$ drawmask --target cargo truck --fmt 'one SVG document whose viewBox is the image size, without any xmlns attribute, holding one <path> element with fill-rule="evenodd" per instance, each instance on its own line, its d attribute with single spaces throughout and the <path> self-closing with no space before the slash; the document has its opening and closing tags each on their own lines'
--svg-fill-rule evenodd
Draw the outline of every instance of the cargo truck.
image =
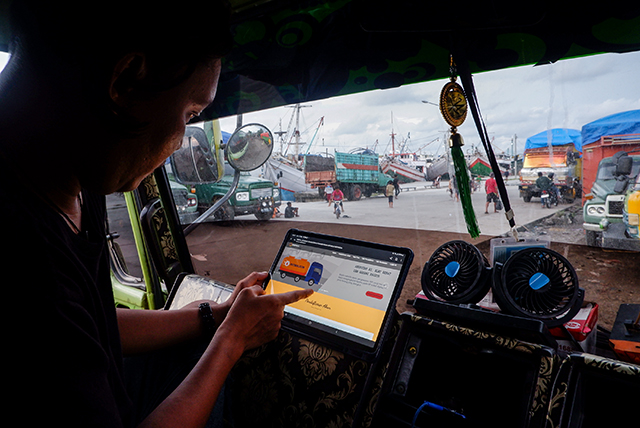
<svg viewBox="0 0 640 428">
<path fill-rule="evenodd" d="M 584 227 L 588 245 L 627 249 L 638 249 L 638 239 L 631 239 L 638 227 L 633 225 L 637 217 L 638 210 L 635 201 L 634 191 L 640 169 L 640 110 L 631 110 L 613 114 L 584 125 L 582 129 L 583 153 L 583 186 L 585 190 L 583 200 Z"/>
<path fill-rule="evenodd" d="M 640 241 L 629 236 L 627 232 L 627 225 L 624 221 L 624 208 L 629 191 L 633 188 L 640 171 L 640 141 L 638 147 L 638 155 L 631 156 L 626 152 L 622 151 L 618 152 L 613 156 L 602 159 L 599 163 L 596 179 L 589 193 L 585 196 L 586 200 L 583 209 L 583 228 L 585 229 L 587 245 L 640 251 Z M 631 204 L 632 209 L 634 207 L 633 200 Z"/>
<path fill-rule="evenodd" d="M 363 195 L 367 197 L 383 188 L 392 177 L 380 172 L 379 161 L 379 156 L 374 152 L 367 150 L 362 150 L 354 153 L 335 152 L 334 156 L 328 155 L 306 155 L 304 163 L 305 182 L 318 189 L 320 196 L 324 196 L 324 188 L 330 184 L 334 187 L 338 186 L 348 200 L 359 200 Z"/>
<path fill-rule="evenodd" d="M 640 247 L 640 174 L 638 174 L 634 187 L 628 191 L 625 201 L 623 211 L 623 222 L 626 227 L 626 233 L 628 237 L 635 240 Z"/>
<path fill-rule="evenodd" d="M 323 267 L 321 263 L 315 262 L 311 263 L 307 260 L 301 258 L 299 259 L 293 256 L 289 256 L 284 258 L 279 268 L 280 275 L 283 279 L 288 276 L 292 277 L 296 283 L 302 279 L 310 285 L 318 284 L 322 276 Z"/>
<path fill-rule="evenodd" d="M 532 137 L 528 138 L 525 145 L 523 167 L 520 171 L 519 177 L 520 181 L 519 187 L 520 195 L 525 202 L 530 202 L 533 197 L 541 197 L 541 191 L 535 183 L 539 172 L 546 176 L 550 173 L 554 174 L 553 179 L 555 186 L 559 189 L 563 202 L 572 203 L 575 198 L 581 197 L 582 193 L 581 183 L 582 179 L 581 140 L 580 131 L 569 129 L 553 129 L 548 131 L 544 131 Z"/>
</svg>

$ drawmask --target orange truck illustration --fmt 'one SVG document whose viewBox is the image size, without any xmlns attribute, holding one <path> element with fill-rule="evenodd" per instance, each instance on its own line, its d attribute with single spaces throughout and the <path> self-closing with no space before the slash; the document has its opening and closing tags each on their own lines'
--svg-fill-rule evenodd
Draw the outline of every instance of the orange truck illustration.
<svg viewBox="0 0 640 428">
<path fill-rule="evenodd" d="M 293 277 L 294 281 L 297 282 L 302 279 L 309 284 L 309 286 L 319 283 L 322 275 L 323 268 L 322 264 L 315 262 L 311 263 L 305 259 L 299 259 L 292 256 L 287 256 L 282 262 L 279 268 L 280 275 L 283 279 L 287 276 Z"/>
</svg>

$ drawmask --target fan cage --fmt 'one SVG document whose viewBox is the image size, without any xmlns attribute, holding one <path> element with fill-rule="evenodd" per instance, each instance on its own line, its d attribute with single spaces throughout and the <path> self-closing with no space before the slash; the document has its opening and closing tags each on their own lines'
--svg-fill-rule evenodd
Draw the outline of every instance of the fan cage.
<svg viewBox="0 0 640 428">
<path fill-rule="evenodd" d="M 454 240 L 446 243 L 439 247 L 432 255 L 430 259 L 424 267 L 422 275 L 422 289 L 428 299 L 456 304 L 463 303 L 477 303 L 485 296 L 489 289 L 489 264 L 485 257 L 474 245 L 462 240 Z M 451 268 L 451 263 L 459 263 L 454 270 L 455 274 L 447 273 L 447 267 Z"/>
<path fill-rule="evenodd" d="M 561 255 L 553 250 L 542 248 L 527 248 L 514 253 L 505 263 L 502 268 L 497 270 L 499 280 L 494 282 L 494 296 L 499 307 L 505 312 L 515 315 L 521 315 L 538 319 L 547 322 L 556 321 L 574 311 L 577 306 L 582 304 L 582 293 L 578 286 L 578 277 L 570 263 Z M 547 281 L 540 285 L 540 277 L 544 277 Z"/>
</svg>

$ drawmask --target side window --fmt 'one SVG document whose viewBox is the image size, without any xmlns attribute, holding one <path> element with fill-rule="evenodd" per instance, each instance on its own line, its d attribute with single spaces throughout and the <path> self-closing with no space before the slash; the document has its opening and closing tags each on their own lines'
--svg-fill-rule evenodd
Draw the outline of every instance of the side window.
<svg viewBox="0 0 640 428">
<path fill-rule="evenodd" d="M 137 278 L 142 278 L 143 276 L 128 213 L 124 195 L 120 193 L 116 194 L 108 195 L 106 199 L 107 203 L 108 229 L 113 238 L 109 241 L 113 243 L 111 253 L 112 263 L 119 263 L 124 273 Z M 117 269 L 111 269 L 118 275 Z"/>
</svg>

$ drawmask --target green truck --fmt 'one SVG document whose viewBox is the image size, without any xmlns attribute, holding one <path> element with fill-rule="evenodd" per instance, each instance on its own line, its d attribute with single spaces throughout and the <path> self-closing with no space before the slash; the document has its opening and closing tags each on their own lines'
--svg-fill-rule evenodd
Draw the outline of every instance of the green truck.
<svg viewBox="0 0 640 428">
<path fill-rule="evenodd" d="M 363 195 L 368 197 L 384 188 L 391 177 L 380 171 L 378 154 L 368 150 L 359 150 L 348 153 L 337 152 L 333 155 L 309 155 L 305 156 L 304 170 L 305 174 L 305 182 L 318 189 L 320 196 L 324 196 L 324 188 L 330 184 L 334 187 L 338 186 L 348 200 L 359 200 Z"/>
<path fill-rule="evenodd" d="M 259 220 L 267 220 L 272 218 L 275 208 L 281 205 L 279 188 L 271 181 L 253 176 L 249 172 L 240 173 L 238 186 L 234 193 L 213 215 L 214 220 L 233 220 L 235 216 L 253 214 Z M 229 164 L 225 163 L 224 174 L 218 183 L 196 184 L 191 186 L 198 199 L 198 211 L 202 213 L 220 199 L 230 189 L 233 179 L 233 172 Z"/>
<path fill-rule="evenodd" d="M 627 237 L 626 226 L 623 221 L 625 200 L 627 193 L 634 185 L 635 180 L 640 172 L 640 156 L 630 156 L 625 152 L 620 152 L 613 156 L 602 159 L 599 163 L 596 178 L 590 193 L 586 195 L 583 210 L 584 221 L 583 226 L 585 230 L 587 245 L 624 249 L 636 249 L 639 240 Z"/>
</svg>

